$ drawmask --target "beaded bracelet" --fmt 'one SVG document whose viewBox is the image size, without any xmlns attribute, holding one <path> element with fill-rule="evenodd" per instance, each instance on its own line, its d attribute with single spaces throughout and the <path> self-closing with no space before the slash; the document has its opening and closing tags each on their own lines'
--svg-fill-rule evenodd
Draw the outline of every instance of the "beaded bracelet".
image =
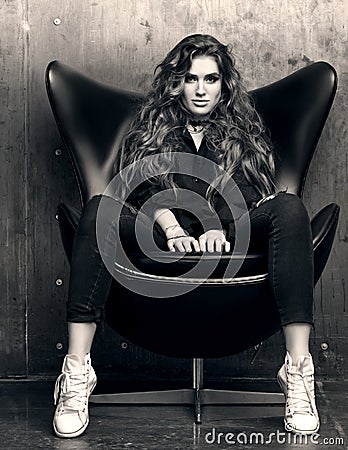
<svg viewBox="0 0 348 450">
<path fill-rule="evenodd" d="M 179 236 L 174 236 L 168 239 L 167 238 L 167 242 L 173 239 L 175 239 L 185 237 L 189 237 L 186 235 L 177 235 Z"/>
<path fill-rule="evenodd" d="M 172 225 L 165 228 L 165 232 L 166 231 L 170 229 L 174 229 L 178 227 L 181 228 L 180 224 L 174 224 L 176 225 Z"/>
</svg>

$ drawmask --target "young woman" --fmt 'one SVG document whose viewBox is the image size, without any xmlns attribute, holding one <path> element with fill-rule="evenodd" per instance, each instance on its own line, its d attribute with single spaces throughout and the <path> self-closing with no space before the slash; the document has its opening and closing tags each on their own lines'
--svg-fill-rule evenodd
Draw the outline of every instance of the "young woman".
<svg viewBox="0 0 348 450">
<path fill-rule="evenodd" d="M 129 164 L 141 161 L 144 157 L 153 156 L 153 167 L 147 167 L 146 181 L 131 193 L 123 208 L 119 223 L 119 235 L 124 247 L 139 249 L 135 235 L 134 223 L 141 207 L 147 205 L 139 226 L 146 232 L 153 221 L 155 242 L 163 250 L 183 252 L 213 252 L 230 251 L 235 231 L 236 210 L 244 211 L 242 205 L 233 205 L 233 213 L 221 194 L 226 184 L 226 177 L 217 174 L 213 184 L 182 172 L 173 174 L 173 151 L 185 155 L 198 155 L 222 168 L 236 183 L 244 198 L 250 222 L 250 247 L 267 249 L 269 256 L 269 279 L 279 310 L 287 350 L 284 364 L 278 372 L 278 380 L 286 396 L 285 430 L 307 434 L 319 431 L 319 419 L 315 403 L 313 362 L 309 350 L 309 338 L 313 317 L 313 255 L 310 223 L 306 209 L 297 196 L 277 191 L 274 179 L 274 154 L 261 121 L 243 85 L 228 47 L 209 35 L 194 34 L 185 38 L 174 47 L 158 67 L 152 88 L 130 126 L 124 139 L 117 163 L 119 169 L 129 168 L 123 177 L 124 189 L 128 188 L 142 166 Z M 55 389 L 56 409 L 53 422 L 55 433 L 61 437 L 73 437 L 81 435 L 88 425 L 88 399 L 96 383 L 96 377 L 91 365 L 90 351 L 97 324 L 101 318 L 104 304 L 108 295 L 112 278 L 104 263 L 97 244 L 96 231 L 96 216 L 101 199 L 106 197 L 101 193 L 90 200 L 83 209 L 74 242 L 67 308 L 69 347 Z M 111 259 L 117 256 L 117 238 L 114 217 L 105 217 L 104 222 L 109 239 L 114 245 Z M 161 196 L 168 189 L 175 193 L 185 188 L 186 196 L 174 196 L 178 202 L 168 203 L 168 197 Z M 197 196 L 204 199 L 195 215 L 189 210 Z M 149 179 L 148 174 L 152 170 L 155 175 Z M 191 173 L 193 168 L 184 167 Z"/>
</svg>

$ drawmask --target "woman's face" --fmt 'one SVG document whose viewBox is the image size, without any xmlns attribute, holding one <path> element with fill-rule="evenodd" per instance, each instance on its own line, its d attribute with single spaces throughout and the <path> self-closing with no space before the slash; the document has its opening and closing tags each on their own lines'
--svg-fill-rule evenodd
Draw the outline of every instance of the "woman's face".
<svg viewBox="0 0 348 450">
<path fill-rule="evenodd" d="M 182 102 L 186 109 L 190 111 L 196 120 L 207 118 L 215 107 L 220 99 L 222 82 L 221 77 L 217 63 L 214 57 L 210 56 L 198 56 L 193 59 L 192 64 L 185 77 L 184 89 L 183 93 Z"/>
</svg>

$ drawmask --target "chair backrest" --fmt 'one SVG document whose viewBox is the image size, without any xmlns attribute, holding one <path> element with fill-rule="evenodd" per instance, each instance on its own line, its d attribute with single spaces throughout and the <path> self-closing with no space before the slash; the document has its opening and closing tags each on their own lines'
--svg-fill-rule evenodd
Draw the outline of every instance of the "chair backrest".
<svg viewBox="0 0 348 450">
<path fill-rule="evenodd" d="M 46 86 L 51 106 L 59 129 L 72 161 L 80 192 L 82 205 L 97 193 L 103 192 L 114 174 L 114 164 L 125 123 L 134 113 L 143 96 L 139 94 L 104 85 L 57 61 L 51 61 L 46 70 Z M 278 156 L 276 161 L 277 179 L 280 186 L 297 195 L 302 196 L 304 183 L 310 162 L 332 104 L 337 85 L 337 76 L 333 67 L 326 62 L 316 62 L 274 83 L 251 92 L 257 109 L 263 118 L 269 130 Z"/>
<path fill-rule="evenodd" d="M 277 178 L 279 185 L 302 197 L 305 180 L 313 155 L 333 102 L 337 87 L 337 75 L 335 69 L 329 64 L 325 62 L 316 62 L 299 70 L 288 76 L 276 82 L 252 92 L 256 107 L 270 132 L 278 159 L 276 160 Z"/>
</svg>

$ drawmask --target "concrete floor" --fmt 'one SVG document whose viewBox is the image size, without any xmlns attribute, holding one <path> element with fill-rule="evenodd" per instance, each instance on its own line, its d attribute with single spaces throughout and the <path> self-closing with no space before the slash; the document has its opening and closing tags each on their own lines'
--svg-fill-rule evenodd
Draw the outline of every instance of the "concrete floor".
<svg viewBox="0 0 348 450">
<path fill-rule="evenodd" d="M 263 446 L 280 449 L 304 448 L 308 450 L 320 448 L 341 449 L 348 449 L 348 395 L 347 382 L 317 382 L 317 403 L 321 419 L 320 435 L 304 444 L 295 443 L 292 435 L 283 433 L 283 406 L 207 406 L 203 408 L 203 424 L 199 426 L 194 424 L 191 408 L 186 406 L 120 406 L 90 405 L 90 425 L 83 436 L 73 439 L 60 439 L 54 436 L 51 426 L 53 410 L 52 397 L 54 380 L 30 379 L 21 381 L 0 380 L 0 449 L 67 449 L 71 450 L 100 449 L 197 449 L 260 448 L 250 433 L 263 433 L 264 441 L 271 440 Z M 242 382 L 233 383 L 229 380 L 219 380 L 205 385 L 210 388 L 279 391 L 276 383 L 272 381 L 255 382 L 246 380 Z M 173 389 L 173 382 L 128 382 L 123 380 L 119 382 L 117 391 L 164 389 Z M 100 380 L 98 386 L 99 392 L 110 388 L 110 383 Z M 269 438 L 270 433 L 281 433 L 276 434 Z M 178 388 L 188 387 L 181 384 Z"/>
</svg>

